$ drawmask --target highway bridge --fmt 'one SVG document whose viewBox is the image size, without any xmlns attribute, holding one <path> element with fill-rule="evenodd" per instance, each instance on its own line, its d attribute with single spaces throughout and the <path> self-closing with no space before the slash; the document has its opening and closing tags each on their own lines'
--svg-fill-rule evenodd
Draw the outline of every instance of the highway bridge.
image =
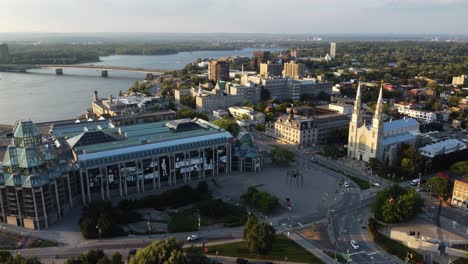
<svg viewBox="0 0 468 264">
<path fill-rule="evenodd" d="M 101 72 L 101 77 L 108 77 L 109 71 L 119 71 L 140 72 L 148 74 L 146 75 L 151 75 L 155 74 L 159 75 L 169 71 L 170 70 L 164 69 L 145 68 L 139 67 L 116 66 L 108 65 L 84 64 L 29 64 L 31 65 L 23 64 L 0 64 L 0 71 L 17 72 L 26 72 L 31 69 L 38 69 L 43 68 L 54 69 L 57 75 L 63 75 L 65 69 L 94 69 Z"/>
</svg>

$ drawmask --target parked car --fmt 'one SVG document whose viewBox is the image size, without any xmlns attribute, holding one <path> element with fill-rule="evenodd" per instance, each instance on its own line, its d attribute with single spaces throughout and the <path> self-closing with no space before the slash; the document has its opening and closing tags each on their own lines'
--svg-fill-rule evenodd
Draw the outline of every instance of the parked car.
<svg viewBox="0 0 468 264">
<path fill-rule="evenodd" d="M 241 258 L 237 258 L 236 263 L 239 264 L 245 264 L 249 262 L 248 260 Z"/>
<path fill-rule="evenodd" d="M 350 186 L 350 182 L 346 181 L 344 183 L 344 187 L 347 188 L 351 187 Z"/>
<path fill-rule="evenodd" d="M 199 239 L 200 238 L 196 235 L 191 235 L 187 237 L 187 241 L 195 241 Z"/>
<path fill-rule="evenodd" d="M 355 250 L 359 249 L 359 245 L 355 240 L 351 240 L 350 243 L 354 250 L 355 248 Z"/>
<path fill-rule="evenodd" d="M 372 185 L 376 187 L 380 187 L 380 183 L 376 182 L 373 182 Z"/>
</svg>

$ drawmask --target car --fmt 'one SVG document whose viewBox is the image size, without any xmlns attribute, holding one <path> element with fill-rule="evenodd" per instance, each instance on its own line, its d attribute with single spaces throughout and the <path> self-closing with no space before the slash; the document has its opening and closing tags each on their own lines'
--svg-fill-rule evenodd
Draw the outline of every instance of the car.
<svg viewBox="0 0 468 264">
<path fill-rule="evenodd" d="M 419 183 L 419 179 L 415 179 L 411 181 L 410 184 L 412 186 L 417 186 Z"/>
<path fill-rule="evenodd" d="M 347 188 L 351 187 L 350 186 L 350 182 L 346 181 L 344 183 L 344 187 Z"/>
<path fill-rule="evenodd" d="M 135 249 L 130 249 L 129 251 L 129 255 L 136 255 L 137 250 Z"/>
<path fill-rule="evenodd" d="M 249 262 L 248 260 L 241 258 L 237 258 L 236 261 L 237 264 L 245 264 Z"/>
<path fill-rule="evenodd" d="M 380 183 L 376 182 L 373 182 L 372 185 L 376 187 L 380 187 Z"/>
<path fill-rule="evenodd" d="M 359 249 L 359 245 L 358 244 L 355 240 L 351 240 L 350 243 L 354 250 L 355 248 L 355 250 Z"/>
<path fill-rule="evenodd" d="M 187 237 L 187 241 L 195 241 L 199 239 L 200 238 L 196 235 L 191 235 Z"/>
</svg>

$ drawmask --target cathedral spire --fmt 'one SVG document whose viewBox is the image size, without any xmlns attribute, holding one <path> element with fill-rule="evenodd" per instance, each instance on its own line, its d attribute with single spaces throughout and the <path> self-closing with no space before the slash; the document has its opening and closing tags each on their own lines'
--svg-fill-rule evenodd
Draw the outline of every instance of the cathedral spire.
<svg viewBox="0 0 468 264">
<path fill-rule="evenodd" d="M 354 108 L 352 116 L 352 122 L 356 122 L 356 123 L 361 121 L 361 83 L 359 82 L 357 90 L 355 104 L 354 103 Z"/>
<path fill-rule="evenodd" d="M 375 113 L 374 112 L 373 125 L 375 127 L 379 127 L 383 124 L 382 119 L 382 115 L 384 110 L 383 107 L 383 83 L 382 83 L 380 88 L 378 100 L 377 101 Z"/>
</svg>

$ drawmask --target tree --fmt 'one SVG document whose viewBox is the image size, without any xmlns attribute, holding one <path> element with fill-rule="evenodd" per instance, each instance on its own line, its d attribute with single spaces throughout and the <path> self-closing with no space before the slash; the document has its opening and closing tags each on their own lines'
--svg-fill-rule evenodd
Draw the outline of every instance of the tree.
<svg viewBox="0 0 468 264">
<path fill-rule="evenodd" d="M 253 254 L 265 254 L 269 252 L 272 248 L 275 233 L 273 227 L 269 225 L 264 223 L 259 223 L 261 224 L 256 223 L 251 227 L 246 235 L 247 249 Z"/>
<path fill-rule="evenodd" d="M 167 264 L 188 264 L 184 256 L 182 249 L 182 243 L 174 239 L 176 238 L 170 238 L 168 239 L 154 242 L 146 247 L 137 251 L 135 258 L 129 263 L 134 264 L 158 264 L 162 263 Z"/>
<path fill-rule="evenodd" d="M 206 114 L 192 110 L 193 109 L 181 109 L 177 111 L 176 116 L 179 119 L 188 118 L 192 119 L 195 118 L 199 118 L 208 121 L 208 117 Z"/>
<path fill-rule="evenodd" d="M 436 176 L 431 178 L 425 183 L 425 188 L 430 191 L 434 194 L 443 199 L 446 200 L 451 197 L 452 187 L 452 182 L 448 179 L 449 178 Z"/>
<path fill-rule="evenodd" d="M 111 264 L 124 264 L 122 255 L 118 252 L 116 252 L 112 255 L 111 260 Z"/>
<path fill-rule="evenodd" d="M 295 154 L 291 151 L 283 148 L 277 147 L 276 146 L 270 151 L 270 155 L 272 160 L 274 164 L 277 164 L 281 166 L 289 166 L 289 164 L 295 160 Z"/>
<path fill-rule="evenodd" d="M 204 254 L 201 248 L 196 248 L 192 246 L 193 247 L 188 248 L 186 252 L 186 259 L 188 264 L 210 264 L 211 262 L 210 258 L 209 258 L 206 256 Z"/>
<path fill-rule="evenodd" d="M 191 108 L 196 108 L 196 98 L 192 96 L 189 94 L 185 95 L 182 95 L 181 100 L 180 98 L 180 103 L 183 105 L 187 106 Z"/>
<path fill-rule="evenodd" d="M 406 222 L 419 213 L 424 204 L 423 200 L 417 192 L 413 189 L 405 189 L 397 185 L 385 188 L 378 192 L 371 206 L 371 209 L 377 219 L 390 223 L 395 223 Z"/>
<path fill-rule="evenodd" d="M 247 235 L 251 232 L 252 232 L 253 229 L 258 223 L 256 218 L 255 215 L 251 215 L 249 214 L 248 218 L 244 225 L 243 235 L 243 239 L 247 239 Z"/>
<path fill-rule="evenodd" d="M 213 124 L 222 128 L 228 131 L 235 137 L 237 136 L 240 130 L 240 126 L 237 124 L 236 120 L 229 118 L 222 118 L 224 119 L 219 119 L 212 122 Z"/>
</svg>

